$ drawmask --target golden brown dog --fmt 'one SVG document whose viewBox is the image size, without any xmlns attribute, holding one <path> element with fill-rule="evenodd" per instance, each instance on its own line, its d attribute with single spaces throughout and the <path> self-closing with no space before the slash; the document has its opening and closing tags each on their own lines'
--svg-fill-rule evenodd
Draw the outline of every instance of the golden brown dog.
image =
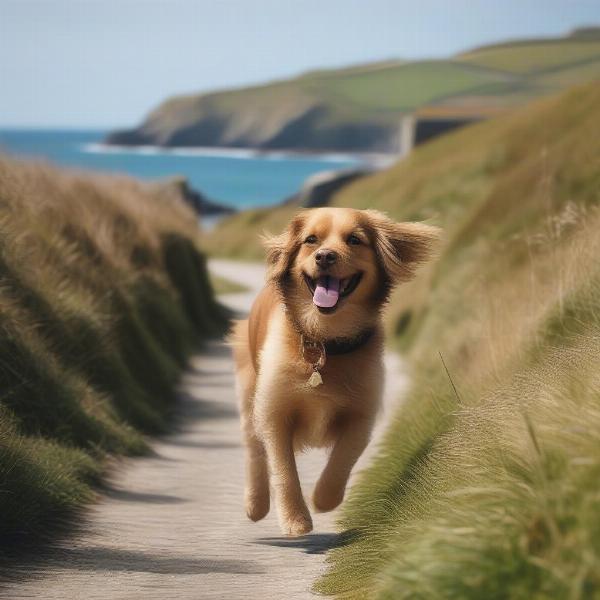
<svg viewBox="0 0 600 600">
<path fill-rule="evenodd" d="M 329 460 L 315 487 L 313 501 L 316 511 L 329 511 L 340 504 L 352 468 L 368 443 L 380 400 L 383 382 L 381 310 L 393 286 L 412 277 L 417 266 L 428 258 L 433 243 L 438 236 L 438 228 L 418 223 L 396 223 L 377 211 L 336 208 L 320 208 L 299 212 L 283 234 L 266 240 L 268 270 L 266 285 L 255 301 L 248 320 L 236 322 L 232 334 L 242 424 L 246 447 L 246 478 L 245 503 L 248 517 L 256 522 L 269 512 L 271 482 L 277 504 L 282 531 L 290 535 L 302 535 L 312 530 L 312 519 L 302 494 L 295 462 L 295 451 L 307 447 L 332 447 Z"/>
</svg>

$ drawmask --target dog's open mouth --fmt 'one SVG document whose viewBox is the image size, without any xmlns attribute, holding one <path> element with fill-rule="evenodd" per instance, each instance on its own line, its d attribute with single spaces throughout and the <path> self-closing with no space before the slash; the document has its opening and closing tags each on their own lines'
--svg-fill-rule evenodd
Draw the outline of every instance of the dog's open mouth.
<svg viewBox="0 0 600 600">
<path fill-rule="evenodd" d="M 328 275 L 322 275 L 315 279 L 304 274 L 305 281 L 313 297 L 313 302 L 320 312 L 325 313 L 332 313 L 338 308 L 339 300 L 348 296 L 356 289 L 362 277 L 362 273 L 357 273 L 349 277 L 341 279 Z"/>
</svg>

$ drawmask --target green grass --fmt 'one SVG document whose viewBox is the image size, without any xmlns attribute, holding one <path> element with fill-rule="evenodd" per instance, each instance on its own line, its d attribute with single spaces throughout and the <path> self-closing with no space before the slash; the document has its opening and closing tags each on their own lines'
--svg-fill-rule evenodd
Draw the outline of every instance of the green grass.
<svg viewBox="0 0 600 600">
<path fill-rule="evenodd" d="M 600 53 L 596 59 L 582 62 L 577 64 L 542 74 L 534 80 L 536 84 L 540 85 L 552 86 L 558 88 L 584 83 L 588 81 L 600 80 Z"/>
<path fill-rule="evenodd" d="M 3 279 L 0 288 L 0 514 L 0 559 L 9 556 L 17 547 L 47 538 L 70 524 L 93 495 L 93 485 L 99 482 L 110 454 L 140 454 L 147 450 L 144 434 L 164 431 L 175 402 L 174 387 L 190 353 L 203 338 L 217 333 L 226 324 L 223 310 L 215 303 L 203 259 L 198 249 L 196 219 L 179 198 L 166 196 L 130 180 L 68 174 L 43 165 L 24 163 L 0 157 L 0 271 Z"/>
<path fill-rule="evenodd" d="M 283 230 L 293 214 L 298 210 L 294 206 L 277 206 L 263 209 L 253 209 L 242 211 L 224 219 L 210 232 L 202 239 L 202 246 L 209 254 L 217 256 L 225 256 L 242 260 L 262 260 L 265 256 L 260 240 L 260 234 L 265 233 L 275 234 Z"/>
<path fill-rule="evenodd" d="M 597 367 L 600 348 L 600 235 L 600 85 L 589 85 L 515 113 L 456 133 L 425 146 L 390 170 L 354 184 L 337 194 L 334 204 L 384 209 L 399 219 L 425 219 L 444 228 L 446 239 L 438 261 L 395 295 L 391 304 L 389 328 L 397 347 L 404 351 L 412 379 L 410 391 L 395 414 L 377 458 L 355 486 L 344 506 L 340 526 L 351 533 L 348 544 L 332 552 L 329 571 L 317 584 L 319 591 L 345 598 L 600 598 L 600 380 Z"/>
<path fill-rule="evenodd" d="M 557 68 L 587 60 L 600 57 L 600 40 L 582 41 L 569 39 L 565 40 L 554 40 L 541 43 L 535 42 L 502 46 L 494 46 L 478 49 L 458 56 L 461 61 L 487 68 L 502 70 L 522 74 L 528 74 Z"/>
<path fill-rule="evenodd" d="M 328 96 L 340 103 L 348 103 L 356 106 L 363 110 L 399 111 L 407 111 L 422 105 L 445 97 L 468 92 L 493 82 L 503 81 L 507 79 L 496 73 L 449 61 L 421 61 L 355 74 L 342 75 L 338 77 L 330 77 L 319 82 L 319 90 L 323 95 Z"/>
</svg>

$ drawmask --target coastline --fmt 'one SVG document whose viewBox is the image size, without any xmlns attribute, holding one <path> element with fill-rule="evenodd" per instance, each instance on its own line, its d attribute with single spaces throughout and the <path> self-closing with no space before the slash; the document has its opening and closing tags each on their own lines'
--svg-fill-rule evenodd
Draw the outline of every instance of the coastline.
<svg viewBox="0 0 600 600">
<path fill-rule="evenodd" d="M 309 206 L 326 202 L 331 190 L 353 174 L 360 175 L 383 169 L 399 159 L 395 154 L 287 149 L 274 150 L 252 147 L 224 147 L 218 146 L 188 147 L 169 147 L 154 145 L 137 146 L 108 144 L 103 141 L 104 132 L 99 130 L 76 130 L 0 129 L 0 145 L 7 154 L 26 160 L 48 161 L 67 168 L 102 173 L 116 173 L 130 176 L 152 184 L 165 185 L 178 179 L 187 179 L 186 200 L 204 217 L 217 213 L 230 214 L 236 209 L 240 211 L 292 203 Z M 267 185 L 265 181 L 273 181 L 274 185 Z"/>
<path fill-rule="evenodd" d="M 150 145 L 124 145 L 101 142 L 82 144 L 81 151 L 93 154 L 121 154 L 215 158 L 225 158 L 239 160 L 262 159 L 276 162 L 282 160 L 318 160 L 331 163 L 352 162 L 353 166 L 347 166 L 319 171 L 307 177 L 293 194 L 287 196 L 272 204 L 261 206 L 254 206 L 250 209 L 265 209 L 297 204 L 298 208 L 321 206 L 327 205 L 332 195 L 338 190 L 352 181 L 387 168 L 400 159 L 402 155 L 387 153 L 359 153 L 323 152 L 303 150 L 268 150 L 253 148 L 230 148 L 215 146 L 186 147 Z M 206 231 L 212 231 L 224 218 L 249 209 L 232 206 L 218 199 L 207 198 L 210 208 L 207 212 L 196 209 L 201 219 L 201 228 Z M 191 191 L 197 195 L 203 196 L 203 192 L 194 186 Z"/>
</svg>

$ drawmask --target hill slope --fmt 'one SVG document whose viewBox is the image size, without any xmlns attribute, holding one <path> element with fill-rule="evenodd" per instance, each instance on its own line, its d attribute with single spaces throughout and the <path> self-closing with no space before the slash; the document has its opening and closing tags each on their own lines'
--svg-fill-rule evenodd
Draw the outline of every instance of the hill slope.
<svg viewBox="0 0 600 600">
<path fill-rule="evenodd" d="M 142 453 L 147 448 L 142 433 L 162 431 L 174 401 L 174 387 L 190 353 L 201 339 L 225 326 L 223 312 L 213 299 L 203 259 L 197 248 L 197 218 L 177 197 L 127 179 L 84 176 L 0 157 L 0 273 L 3 281 L 0 287 L 0 376 L 2 392 L 0 410 L 0 561 L 15 550 L 16 542 L 35 542 L 68 523 L 74 512 L 93 497 L 91 484 L 99 482 L 109 454 Z"/>
<path fill-rule="evenodd" d="M 294 79 L 244 89 L 177 97 L 168 100 L 151 113 L 138 128 L 112 133 L 107 140 L 115 144 L 154 144 L 168 146 L 221 146 L 269 149 L 328 150 L 395 152 L 399 151 L 399 125 L 402 115 L 424 106 L 446 104 L 463 106 L 473 116 L 495 110 L 503 110 L 538 96 L 554 92 L 566 85 L 600 78 L 600 36 L 595 37 L 593 28 L 587 37 L 575 34 L 569 37 L 541 41 L 527 40 L 480 48 L 447 60 L 428 60 L 411 62 L 391 61 L 344 69 L 313 72 Z"/>
<path fill-rule="evenodd" d="M 595 598 L 600 596 L 600 522 L 597 503 L 600 493 L 600 381 L 596 362 L 600 348 L 600 271 L 597 258 L 600 254 L 600 88 L 599 84 L 575 89 L 562 96 L 535 104 L 509 117 L 477 125 L 425 146 L 391 170 L 351 185 L 336 197 L 335 204 L 385 209 L 399 219 L 426 219 L 443 227 L 446 239 L 438 261 L 392 300 L 390 329 L 409 361 L 413 375 L 412 388 L 396 415 L 376 460 L 346 502 L 341 526 L 354 532 L 350 543 L 334 551 L 329 574 L 319 584 L 319 590 L 346 598 Z"/>
</svg>

